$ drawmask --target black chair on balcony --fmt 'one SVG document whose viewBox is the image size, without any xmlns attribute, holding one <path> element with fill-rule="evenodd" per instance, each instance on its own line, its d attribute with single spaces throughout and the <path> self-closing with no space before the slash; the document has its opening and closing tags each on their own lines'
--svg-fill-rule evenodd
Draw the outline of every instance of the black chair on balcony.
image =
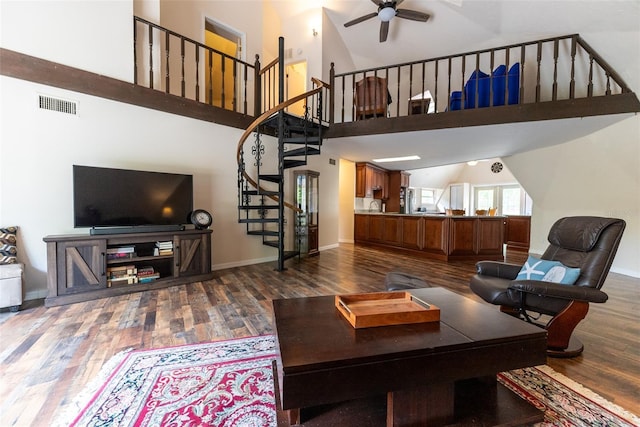
<svg viewBox="0 0 640 427">
<path fill-rule="evenodd" d="M 552 227 L 548 236 L 549 246 L 540 259 L 530 256 L 524 266 L 492 261 L 477 262 L 477 274 L 471 278 L 470 289 L 490 304 L 500 305 L 502 311 L 543 327 L 548 331 L 548 355 L 556 357 L 573 357 L 582 353 L 583 345 L 578 339 L 572 336 L 573 330 L 587 314 L 590 302 L 603 304 L 609 297 L 601 290 L 618 248 L 626 223 L 622 219 L 595 217 L 568 217 L 558 220 Z"/>
</svg>

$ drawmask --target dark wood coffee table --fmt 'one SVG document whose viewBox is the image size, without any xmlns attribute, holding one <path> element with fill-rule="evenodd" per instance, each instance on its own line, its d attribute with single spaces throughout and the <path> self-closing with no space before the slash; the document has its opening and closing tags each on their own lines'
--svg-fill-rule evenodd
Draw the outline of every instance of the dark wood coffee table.
<svg viewBox="0 0 640 427">
<path fill-rule="evenodd" d="M 289 424 L 300 424 L 300 408 L 316 408 L 324 405 L 352 401 L 357 406 L 367 405 L 361 399 L 370 399 L 379 406 L 382 395 L 383 409 L 386 395 L 386 426 L 441 425 L 461 422 L 461 417 L 480 418 L 473 405 L 477 399 L 477 411 L 486 412 L 489 404 L 489 422 L 502 423 L 501 418 L 508 418 L 506 425 L 517 425 L 516 414 L 525 423 L 542 420 L 542 413 L 495 382 L 495 375 L 503 371 L 546 363 L 546 331 L 502 313 L 494 307 L 474 301 L 442 288 L 428 288 L 408 291 L 441 309 L 441 322 L 436 322 L 354 329 L 335 307 L 334 296 L 273 300 L 274 327 L 278 343 L 278 354 L 276 366 L 280 410 L 287 411 Z"/>
</svg>

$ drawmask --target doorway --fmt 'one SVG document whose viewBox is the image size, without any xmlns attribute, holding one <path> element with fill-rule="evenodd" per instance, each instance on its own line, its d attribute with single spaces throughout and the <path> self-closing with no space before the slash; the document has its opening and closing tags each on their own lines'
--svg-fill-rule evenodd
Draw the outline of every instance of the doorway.
<svg viewBox="0 0 640 427">
<path fill-rule="evenodd" d="M 213 20 L 205 18 L 205 46 L 217 50 L 210 57 L 208 51 L 204 59 L 205 73 L 205 102 L 211 105 L 235 111 L 238 105 L 241 105 L 240 94 L 240 85 L 236 84 L 235 80 L 243 81 L 243 67 L 234 70 L 235 63 L 232 59 L 242 59 L 243 54 L 242 50 L 244 35 L 231 29 L 224 25 Z"/>
<path fill-rule="evenodd" d="M 307 71 L 307 64 L 306 60 L 301 62 L 293 63 L 285 65 L 286 84 L 285 89 L 285 99 L 290 99 L 307 91 L 306 87 Z M 286 108 L 288 112 L 300 116 L 304 116 L 306 101 L 302 100 Z"/>
</svg>

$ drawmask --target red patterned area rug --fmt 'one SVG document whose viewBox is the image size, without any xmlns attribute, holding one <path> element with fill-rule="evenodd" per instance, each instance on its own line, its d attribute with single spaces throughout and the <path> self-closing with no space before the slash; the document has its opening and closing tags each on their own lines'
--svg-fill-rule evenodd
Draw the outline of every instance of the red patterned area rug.
<svg viewBox="0 0 640 427">
<path fill-rule="evenodd" d="M 275 357 L 275 346 L 273 335 L 159 349 L 127 352 L 106 381 L 70 425 L 75 426 L 227 426 L 259 427 L 276 425 L 276 413 L 273 383 L 272 362 Z"/>
<path fill-rule="evenodd" d="M 603 398 L 580 384 L 553 370 L 550 366 L 542 365 L 535 367 L 519 369 L 498 374 L 498 380 L 507 387 L 545 413 L 545 422 L 539 426 L 582 426 L 586 427 L 601 426 L 629 426 L 633 427 L 640 426 L 640 418 Z"/>
<path fill-rule="evenodd" d="M 130 351 L 116 356 L 104 366 L 101 373 L 73 403 L 69 405 L 54 426 L 124 426 L 273 427 L 277 426 L 272 363 L 275 357 L 275 343 L 272 335 L 159 349 Z M 545 422 L 540 426 L 640 426 L 639 418 L 604 399 L 546 366 L 540 366 L 500 373 L 497 380 L 545 412 Z"/>
</svg>

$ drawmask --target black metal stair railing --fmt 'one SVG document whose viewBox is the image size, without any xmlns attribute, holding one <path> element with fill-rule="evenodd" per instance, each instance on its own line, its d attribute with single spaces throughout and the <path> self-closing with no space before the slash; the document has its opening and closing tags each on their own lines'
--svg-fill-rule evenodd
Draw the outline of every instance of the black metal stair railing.
<svg viewBox="0 0 640 427">
<path fill-rule="evenodd" d="M 305 166 L 308 160 L 308 156 L 321 154 L 325 111 L 323 107 L 323 98 L 329 89 L 327 84 L 316 79 L 312 79 L 314 89 L 284 101 L 284 72 L 283 61 L 280 59 L 267 65 L 271 71 L 261 70 L 260 75 L 267 76 L 263 80 L 268 89 L 262 86 L 262 99 L 267 110 L 251 123 L 240 138 L 237 151 L 238 173 L 238 221 L 245 224 L 247 234 L 261 236 L 263 244 L 278 249 L 278 270 L 284 270 L 284 260 L 299 254 L 293 250 L 286 250 L 285 227 L 287 223 L 285 209 L 291 212 L 300 212 L 299 208 L 285 200 L 285 174 L 288 169 Z M 286 112 L 288 107 L 301 101 L 305 103 L 303 117 Z M 280 38 L 280 58 L 283 58 L 284 40 Z M 272 91 L 278 91 L 278 103 L 274 105 Z M 273 70 L 277 68 L 278 80 L 272 78 Z M 254 140 L 251 144 L 247 143 L 252 135 Z"/>
</svg>

